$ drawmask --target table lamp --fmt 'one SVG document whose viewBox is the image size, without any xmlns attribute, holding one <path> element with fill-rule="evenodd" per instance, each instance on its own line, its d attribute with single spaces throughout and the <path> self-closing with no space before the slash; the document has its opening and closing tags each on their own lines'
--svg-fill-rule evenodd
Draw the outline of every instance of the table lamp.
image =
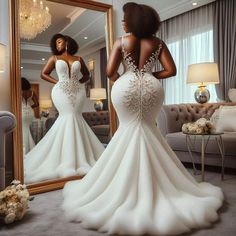
<svg viewBox="0 0 236 236">
<path fill-rule="evenodd" d="M 208 63 L 203 63 L 193 64 L 188 66 L 187 83 L 190 84 L 199 84 L 198 88 L 195 92 L 194 94 L 195 100 L 199 103 L 205 103 L 209 101 L 210 97 L 210 93 L 208 89 L 206 87 L 207 84 L 218 84 L 219 82 L 219 75 L 218 66 L 216 63 L 206 62 Z"/>
<path fill-rule="evenodd" d="M 40 100 L 40 107 L 42 111 L 42 116 L 47 117 L 49 114 L 49 110 L 52 106 L 52 101 L 50 99 L 46 99 L 44 100 Z"/>
<path fill-rule="evenodd" d="M 90 98 L 91 100 L 95 100 L 94 107 L 96 111 L 101 111 L 103 108 L 103 102 L 100 100 L 105 99 L 106 99 L 106 89 L 104 88 L 92 88 L 94 89 L 90 89 Z"/>
</svg>

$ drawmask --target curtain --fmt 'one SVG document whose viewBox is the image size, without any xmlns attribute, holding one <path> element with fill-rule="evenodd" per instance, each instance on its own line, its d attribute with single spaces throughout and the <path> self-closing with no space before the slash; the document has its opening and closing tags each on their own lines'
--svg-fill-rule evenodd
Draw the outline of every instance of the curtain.
<svg viewBox="0 0 236 236">
<path fill-rule="evenodd" d="M 195 102 L 194 93 L 197 88 L 197 85 L 190 85 L 186 84 L 187 78 L 187 73 L 188 65 L 203 62 L 214 62 L 213 47 L 213 5 L 210 4 L 172 18 L 162 22 L 158 36 L 166 43 L 171 53 L 176 64 L 177 70 L 176 76 L 166 79 L 161 81 L 165 92 L 165 104 L 171 104 Z M 210 102 L 216 101 L 216 93 L 214 85 L 208 85 L 207 87 L 211 95 Z"/>
<path fill-rule="evenodd" d="M 231 88 L 236 88 L 236 0 L 219 0 L 214 3 L 215 8 L 214 11 L 213 31 L 214 37 L 214 57 L 219 66 L 220 84 L 216 88 L 217 94 L 220 99 L 224 100 L 228 100 L 228 90 Z"/>
<path fill-rule="evenodd" d="M 101 87 L 106 89 L 106 91 L 108 91 L 107 88 L 107 79 L 106 72 L 107 58 L 106 47 L 103 47 L 105 48 L 100 49 L 100 64 L 101 80 Z M 106 100 L 103 100 L 103 110 L 108 110 L 108 99 L 104 99 Z M 108 93 L 107 96 L 108 98 Z"/>
</svg>

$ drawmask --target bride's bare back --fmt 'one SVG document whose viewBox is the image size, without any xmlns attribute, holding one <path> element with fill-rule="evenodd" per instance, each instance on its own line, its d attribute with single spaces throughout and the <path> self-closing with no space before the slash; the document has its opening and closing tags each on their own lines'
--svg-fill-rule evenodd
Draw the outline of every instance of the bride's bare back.
<svg viewBox="0 0 236 236">
<path fill-rule="evenodd" d="M 171 55 L 165 43 L 158 38 L 154 36 L 147 38 L 139 38 L 133 35 L 128 36 L 124 37 L 123 44 L 126 52 L 129 53 L 138 69 L 142 69 L 146 62 L 155 51 L 159 49 L 160 43 L 162 48 L 160 53 L 159 60 L 163 68 L 163 70 L 152 73 L 158 79 L 162 79 L 170 77 L 176 75 L 176 69 L 175 64 Z M 115 43 L 108 62 L 107 69 L 107 76 L 115 81 L 119 76 L 117 73 L 120 64 L 122 60 L 122 38 L 119 38 Z"/>
</svg>

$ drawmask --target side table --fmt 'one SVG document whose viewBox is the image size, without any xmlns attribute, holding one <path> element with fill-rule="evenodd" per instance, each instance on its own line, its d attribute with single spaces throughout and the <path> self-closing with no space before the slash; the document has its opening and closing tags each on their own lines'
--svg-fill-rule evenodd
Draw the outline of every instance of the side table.
<svg viewBox="0 0 236 236">
<path fill-rule="evenodd" d="M 221 155 L 221 178 L 223 181 L 224 177 L 224 145 L 222 137 L 223 133 L 214 133 L 210 134 L 206 133 L 202 134 L 188 133 L 184 133 L 186 136 L 186 142 L 188 150 L 189 153 L 192 160 L 193 166 L 194 174 L 196 174 L 196 170 L 193 156 L 192 152 L 195 151 L 196 151 L 196 138 L 200 136 L 201 138 L 201 173 L 202 181 L 204 181 L 205 173 L 205 151 L 207 147 L 208 143 L 211 138 L 214 138 L 216 142 L 219 149 L 219 151 Z"/>
</svg>

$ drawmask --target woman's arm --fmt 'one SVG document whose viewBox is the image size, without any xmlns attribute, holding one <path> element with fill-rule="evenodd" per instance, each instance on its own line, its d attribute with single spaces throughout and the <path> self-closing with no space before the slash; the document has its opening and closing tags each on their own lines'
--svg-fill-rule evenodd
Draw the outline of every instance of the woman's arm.
<svg viewBox="0 0 236 236">
<path fill-rule="evenodd" d="M 48 61 L 44 67 L 41 72 L 41 78 L 44 80 L 48 81 L 48 82 L 56 84 L 58 81 L 51 76 L 50 75 L 53 70 L 55 67 L 55 57 L 53 56 L 51 56 Z"/>
<path fill-rule="evenodd" d="M 177 75 L 176 74 L 176 67 L 173 59 L 165 43 L 163 42 L 162 48 L 161 52 L 160 57 L 159 59 L 161 64 L 164 69 L 160 71 L 154 72 L 153 73 L 154 76 L 158 79 L 164 79 L 173 76 Z"/>
<path fill-rule="evenodd" d="M 90 79 L 89 74 L 89 73 L 88 69 L 86 65 L 81 57 L 79 57 L 79 60 L 81 64 L 81 72 L 83 76 L 79 81 L 80 83 L 84 83 L 88 81 Z"/>
<path fill-rule="evenodd" d="M 121 39 L 119 39 L 114 43 L 112 51 L 109 58 L 107 66 L 106 71 L 107 76 L 113 81 L 117 80 L 118 79 L 120 75 L 119 76 L 118 72 L 117 72 L 122 59 L 121 46 Z"/>
<path fill-rule="evenodd" d="M 34 108 L 38 107 L 39 105 L 38 99 L 35 93 L 33 91 L 33 94 L 32 99 L 34 103 L 31 107 Z"/>
</svg>

